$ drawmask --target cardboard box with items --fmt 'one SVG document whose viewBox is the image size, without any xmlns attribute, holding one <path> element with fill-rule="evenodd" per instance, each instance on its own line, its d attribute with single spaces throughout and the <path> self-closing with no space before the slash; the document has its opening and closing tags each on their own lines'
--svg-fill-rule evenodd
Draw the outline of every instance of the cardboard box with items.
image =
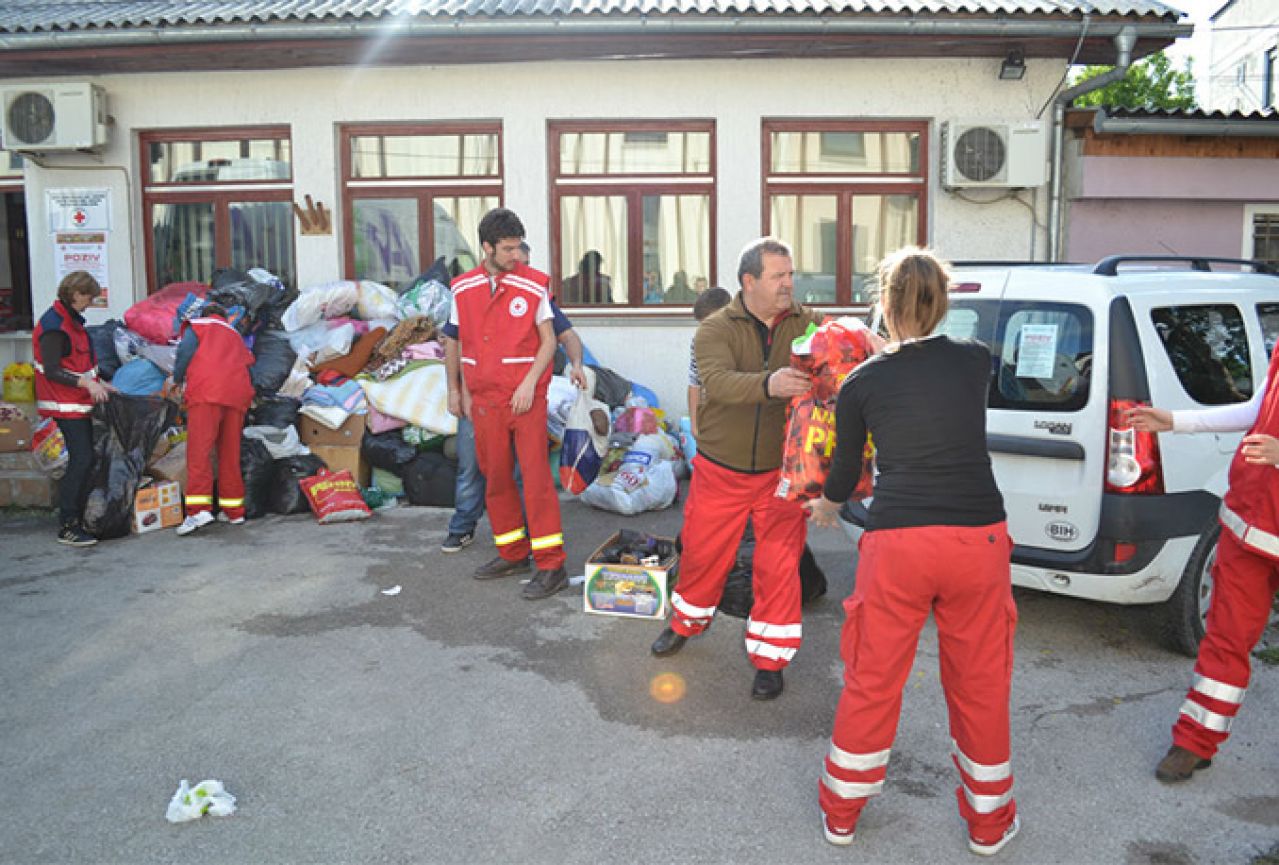
<svg viewBox="0 0 1279 865">
<path fill-rule="evenodd" d="M 135 495 L 133 529 L 134 533 L 140 534 L 164 528 L 176 527 L 183 521 L 183 505 L 180 485 L 173 481 L 160 481 L 139 489 Z"/>
<path fill-rule="evenodd" d="M 584 587 L 584 607 L 586 612 L 646 619 L 659 619 L 666 616 L 669 590 L 675 578 L 678 561 L 674 540 L 624 530 L 613 535 L 590 556 L 586 565 Z"/>
</svg>

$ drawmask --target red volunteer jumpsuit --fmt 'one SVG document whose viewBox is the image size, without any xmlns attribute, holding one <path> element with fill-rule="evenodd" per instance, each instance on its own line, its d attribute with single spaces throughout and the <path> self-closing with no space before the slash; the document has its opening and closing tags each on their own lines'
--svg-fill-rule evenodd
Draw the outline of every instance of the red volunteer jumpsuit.
<svg viewBox="0 0 1279 865">
<path fill-rule="evenodd" d="M 1220 514 L 1222 526 L 1213 573 L 1213 592 L 1207 618 L 1205 636 L 1200 646 L 1193 681 L 1173 730 L 1173 743 L 1210 760 L 1227 737 L 1243 700 L 1250 678 L 1250 654 L 1268 624 L 1274 595 L 1279 589 L 1279 467 L 1246 463 L 1238 450 L 1229 470 L 1229 485 Z M 1249 432 L 1279 437 L 1279 349 L 1272 354 L 1264 397 L 1256 421 Z"/>
<path fill-rule="evenodd" d="M 512 414 L 509 401 L 535 361 L 541 342 L 538 324 L 551 318 L 547 275 L 525 265 L 497 276 L 492 292 L 489 274 L 482 265 L 453 280 L 453 322 L 457 327 L 463 376 L 472 401 L 471 409 L 479 467 L 486 480 L 486 504 L 499 555 L 509 561 L 522 561 L 532 554 L 538 570 L 557 570 L 565 565 L 559 503 L 548 461 L 546 389 L 552 372 L 549 365 L 535 385 L 532 408 L 520 415 Z M 522 508 L 514 474 L 517 459 L 522 474 L 526 509 Z"/>
<path fill-rule="evenodd" d="M 93 409 L 93 399 L 86 389 L 51 381 L 46 377 L 40 350 L 40 339 L 46 328 L 47 313 L 33 330 L 33 346 L 37 408 L 38 414 L 43 417 L 73 419 L 88 417 Z M 66 307 L 60 299 L 53 303 L 52 311 L 61 319 L 60 329 L 67 335 L 70 345 L 70 352 L 60 365 L 69 373 L 79 376 L 87 373 L 93 379 L 98 378 L 91 342 L 81 316 Z"/>
<path fill-rule="evenodd" d="M 248 371 L 255 361 L 237 330 L 220 317 L 195 318 L 186 324 L 197 334 L 198 346 L 187 368 L 185 393 L 188 419 L 186 515 L 212 510 L 214 474 L 210 458 L 216 446 L 218 466 L 218 506 L 230 519 L 244 517 L 244 485 L 241 470 L 241 440 L 245 415 L 255 394 Z"/>
</svg>

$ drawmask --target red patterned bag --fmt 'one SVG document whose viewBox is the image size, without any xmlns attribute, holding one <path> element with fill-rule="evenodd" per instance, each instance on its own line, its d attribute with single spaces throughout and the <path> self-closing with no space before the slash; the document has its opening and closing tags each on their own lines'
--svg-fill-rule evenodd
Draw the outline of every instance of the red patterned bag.
<svg viewBox="0 0 1279 865">
<path fill-rule="evenodd" d="M 372 512 L 365 503 L 350 471 L 342 470 L 335 473 L 322 468 L 316 475 L 299 480 L 299 484 L 306 496 L 313 512 L 320 524 L 368 519 Z"/>
<path fill-rule="evenodd" d="M 870 331 L 858 320 L 850 318 L 826 320 L 821 326 L 811 326 L 805 335 L 795 340 L 792 346 L 792 365 L 812 377 L 813 385 L 807 394 L 793 399 L 789 410 L 781 473 L 776 496 L 801 503 L 821 496 L 836 445 L 835 408 L 839 390 L 848 374 L 875 352 Z M 868 437 L 863 452 L 864 468 L 853 496 L 862 497 L 870 495 L 873 484 L 872 458 L 875 451 Z"/>
</svg>

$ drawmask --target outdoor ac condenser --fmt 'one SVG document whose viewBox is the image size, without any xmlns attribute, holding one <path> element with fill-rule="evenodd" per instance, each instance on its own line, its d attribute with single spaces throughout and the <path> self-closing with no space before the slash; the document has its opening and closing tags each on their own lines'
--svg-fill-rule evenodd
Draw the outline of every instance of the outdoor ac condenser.
<svg viewBox="0 0 1279 865">
<path fill-rule="evenodd" d="M 1040 187 L 1047 181 L 1047 162 L 1048 128 L 1043 121 L 981 121 L 949 121 L 942 124 L 941 141 L 941 165 L 942 185 L 947 188 L 991 187 L 1000 188 Z"/>
<path fill-rule="evenodd" d="M 4 110 L 0 122 L 0 136 L 3 148 L 12 151 L 48 152 L 102 149 L 107 143 L 107 117 L 104 91 L 102 87 L 85 82 L 59 82 L 55 83 L 27 83 L 0 87 L 0 104 Z"/>
</svg>

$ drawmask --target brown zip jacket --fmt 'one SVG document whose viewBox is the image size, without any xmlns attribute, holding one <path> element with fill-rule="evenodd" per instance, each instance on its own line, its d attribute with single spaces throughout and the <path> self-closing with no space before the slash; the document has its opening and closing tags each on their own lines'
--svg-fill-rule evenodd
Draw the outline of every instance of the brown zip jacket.
<svg viewBox="0 0 1279 865">
<path fill-rule="evenodd" d="M 805 333 L 810 323 L 820 323 L 824 316 L 797 303 L 773 324 L 772 331 L 746 309 L 740 291 L 730 304 L 701 322 L 694 339 L 694 352 L 704 394 L 698 409 L 698 453 L 726 468 L 745 473 L 762 473 L 780 468 L 788 399 L 769 398 L 765 389 L 769 374 L 790 364 L 791 342 Z"/>
</svg>

